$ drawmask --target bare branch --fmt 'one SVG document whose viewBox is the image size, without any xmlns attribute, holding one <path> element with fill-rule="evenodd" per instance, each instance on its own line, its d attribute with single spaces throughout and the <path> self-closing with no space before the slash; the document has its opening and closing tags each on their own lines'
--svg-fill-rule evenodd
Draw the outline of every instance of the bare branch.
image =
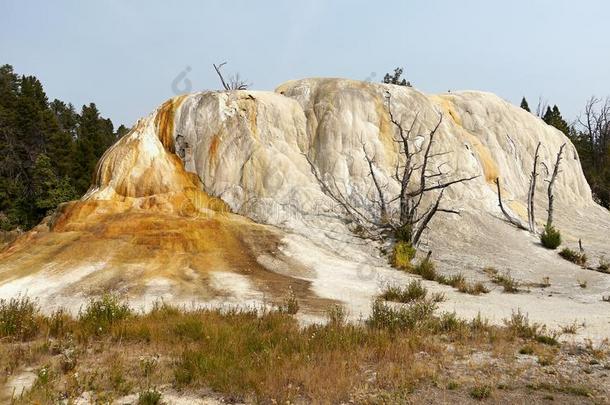
<svg viewBox="0 0 610 405">
<path fill-rule="evenodd" d="M 497 192 L 498 196 L 499 206 L 503 214 L 507 220 L 508 221 L 515 226 L 520 229 L 527 230 L 527 228 L 517 219 L 512 217 L 505 209 L 502 202 L 501 193 L 501 189 L 500 182 L 499 178 L 496 178 L 495 181 L 497 188 Z"/>
</svg>

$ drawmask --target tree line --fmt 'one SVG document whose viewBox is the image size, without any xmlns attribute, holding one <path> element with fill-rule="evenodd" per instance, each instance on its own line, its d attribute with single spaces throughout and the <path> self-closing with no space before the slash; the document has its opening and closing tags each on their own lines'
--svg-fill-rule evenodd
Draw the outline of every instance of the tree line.
<svg viewBox="0 0 610 405">
<path fill-rule="evenodd" d="M 562 131 L 574 144 L 578 152 L 582 168 L 586 178 L 591 187 L 595 200 L 604 207 L 610 209 L 610 98 L 603 100 L 592 96 L 586 103 L 583 112 L 577 120 L 570 124 L 563 118 L 557 105 L 544 107 L 542 103 L 539 103 L 536 113 L 544 122 Z M 524 96 L 521 102 L 521 108 L 531 112 L 527 101 Z"/>
<path fill-rule="evenodd" d="M 79 113 L 72 104 L 55 99 L 49 102 L 41 83 L 36 77 L 16 74 L 11 65 L 2 65 L 0 69 L 0 229 L 7 230 L 16 228 L 29 229 L 35 225 L 60 203 L 78 198 L 85 193 L 91 182 L 92 174 L 98 160 L 107 148 L 129 130 L 121 124 L 115 131 L 112 121 L 101 116 L 95 104 L 83 105 Z"/>
</svg>

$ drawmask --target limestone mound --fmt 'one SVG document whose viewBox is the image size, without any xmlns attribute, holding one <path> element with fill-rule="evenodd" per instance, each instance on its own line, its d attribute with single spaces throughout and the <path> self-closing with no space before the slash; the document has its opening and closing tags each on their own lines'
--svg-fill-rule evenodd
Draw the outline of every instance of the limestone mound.
<svg viewBox="0 0 610 405">
<path fill-rule="evenodd" d="M 390 192 L 399 186 L 392 177 L 399 155 L 387 109 L 387 93 L 391 94 L 392 112 L 406 124 L 416 120 L 416 133 L 424 134 L 443 116 L 434 150 L 449 153 L 442 158 L 455 177 L 478 176 L 475 180 L 452 187 L 446 194 L 446 204 L 463 212 L 460 216 L 437 215 L 424 239 L 424 248 L 433 250 L 442 272 L 462 272 L 470 278 L 486 280 L 482 269 L 491 265 L 520 279 L 535 282 L 546 276 L 551 277 L 552 289 L 508 296 L 496 291 L 481 297 L 466 296 L 431 283 L 429 288 L 444 290 L 451 300 L 444 307 L 468 316 L 480 311 L 496 321 L 518 307 L 530 311 L 534 320 L 555 323 L 570 322 L 581 317 L 589 319 L 591 336 L 609 335 L 607 304 L 601 302 L 601 294 L 610 292 L 608 275 L 580 269 L 539 246 L 535 237 L 507 225 L 498 210 L 494 178 L 501 177 L 506 207 L 526 222 L 525 202 L 536 143 L 541 142 L 540 160 L 549 169 L 561 144 L 567 145 L 556 187 L 556 223 L 570 247 L 581 237 L 592 261 L 609 252 L 607 238 L 610 228 L 610 213 L 594 203 L 573 145 L 561 132 L 543 123 L 540 119 L 487 92 L 462 92 L 428 96 L 412 88 L 335 79 L 305 79 L 284 83 L 274 92 L 244 91 L 196 93 L 172 98 L 134 126 L 133 130 L 109 149 L 99 161 L 90 191 L 79 201 L 65 204 L 48 220 L 0 253 L 0 297 L 26 290 L 54 303 L 75 304 L 106 289 L 117 289 L 145 306 L 158 297 L 180 302 L 251 303 L 277 300 L 293 286 L 308 312 L 315 312 L 331 301 L 345 302 L 355 317 L 365 314 L 372 298 L 385 282 L 404 281 L 408 276 L 391 269 L 376 247 L 352 235 L 340 212 L 322 190 L 312 174 L 306 155 L 320 172 L 332 177 L 353 199 L 373 192 L 362 144 L 375 156 L 380 175 Z M 546 182 L 539 180 L 537 193 L 538 227 L 545 225 Z M 586 291 L 575 286 L 578 277 L 589 280 Z M 548 178 L 548 169 L 542 169 L 541 178 Z"/>
</svg>

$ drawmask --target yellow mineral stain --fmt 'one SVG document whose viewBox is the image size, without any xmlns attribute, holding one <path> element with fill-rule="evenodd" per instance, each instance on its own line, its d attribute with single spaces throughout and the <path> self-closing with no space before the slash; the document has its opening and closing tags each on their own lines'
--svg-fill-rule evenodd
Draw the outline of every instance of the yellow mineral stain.
<svg viewBox="0 0 610 405">
<path fill-rule="evenodd" d="M 175 112 L 187 95 L 181 95 L 168 100 L 164 103 L 161 106 L 158 110 L 155 119 L 155 123 L 158 137 L 165 148 L 165 149 L 175 154 L 174 135 L 173 137 Z"/>
<path fill-rule="evenodd" d="M 481 143 L 479 139 L 468 131 L 462 126 L 462 121 L 458 114 L 453 107 L 450 96 L 432 96 L 431 99 L 439 104 L 444 111 L 446 115 L 448 115 L 456 125 L 456 127 L 459 131 L 473 147 L 484 173 L 486 181 L 492 184 L 499 175 L 499 170 L 497 165 L 491 154 L 489 148 Z"/>
</svg>

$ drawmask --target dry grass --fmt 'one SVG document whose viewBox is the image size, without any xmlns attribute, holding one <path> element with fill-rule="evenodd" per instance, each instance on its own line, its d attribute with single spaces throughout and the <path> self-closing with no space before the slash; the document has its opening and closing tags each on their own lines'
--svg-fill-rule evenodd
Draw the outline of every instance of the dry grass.
<svg viewBox="0 0 610 405">
<path fill-rule="evenodd" d="M 488 274 L 492 282 L 503 287 L 503 291 L 507 293 L 518 293 L 519 291 L 520 283 L 515 279 L 508 273 L 501 273 L 497 270 L 490 267 L 484 269 L 484 273 Z"/>
<path fill-rule="evenodd" d="M 335 403 L 352 401 L 393 403 L 411 401 L 413 391 L 425 387 L 467 397 L 483 398 L 500 394 L 466 382 L 478 374 L 478 366 L 465 365 L 460 359 L 475 352 L 495 352 L 500 362 L 510 368 L 514 354 L 527 345 L 546 363 L 551 363 L 558 348 L 543 326 L 530 323 L 526 316 L 518 312 L 506 321 L 506 327 L 493 326 L 479 316 L 468 322 L 451 313 L 436 314 L 436 302 L 420 284 L 409 284 L 408 304 L 388 304 L 378 300 L 374 302 L 371 316 L 363 323 L 345 323 L 345 310 L 337 305 L 328 309 L 328 324 L 302 327 L 285 311 L 269 311 L 258 309 L 228 309 L 222 310 L 177 308 L 160 302 L 147 314 L 136 313 L 114 296 L 106 296 L 92 302 L 76 318 L 60 310 L 44 317 L 35 309 L 31 314 L 36 326 L 33 332 L 25 335 L 11 332 L 0 344 L 4 376 L 17 372 L 26 366 L 36 369 L 36 384 L 17 403 L 54 403 L 62 400 L 73 401 L 85 392 L 91 393 L 93 402 L 109 402 L 128 394 L 136 395 L 139 403 L 152 404 L 161 402 L 159 387 L 171 387 L 180 391 L 213 390 L 232 400 L 263 403 L 282 402 Z M 1 321 L 12 318 L 6 314 L 27 306 L 27 300 L 18 305 L 4 303 Z M 460 376 L 447 375 L 447 367 L 460 367 Z M 500 375 L 508 370 L 497 369 Z"/>
</svg>

